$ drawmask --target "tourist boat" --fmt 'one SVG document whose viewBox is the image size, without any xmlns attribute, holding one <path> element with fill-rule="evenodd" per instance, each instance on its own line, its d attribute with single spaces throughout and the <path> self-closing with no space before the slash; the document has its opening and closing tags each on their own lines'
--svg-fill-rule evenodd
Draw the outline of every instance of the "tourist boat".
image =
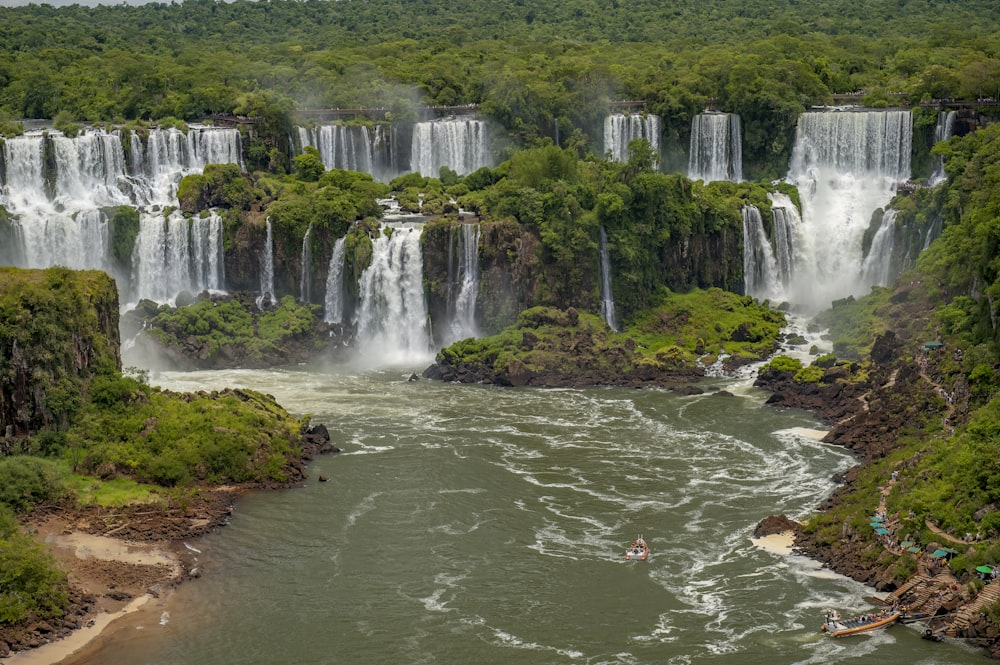
<svg viewBox="0 0 1000 665">
<path fill-rule="evenodd" d="M 896 610 L 883 610 L 876 612 L 868 613 L 845 619 L 836 611 L 827 611 L 826 620 L 821 627 L 821 631 L 837 637 L 859 634 L 882 628 L 900 619 L 900 612 Z"/>
<path fill-rule="evenodd" d="M 649 547 L 641 534 L 640 534 L 626 550 L 625 557 L 625 561 L 645 561 L 649 558 L 650 551 Z"/>
</svg>

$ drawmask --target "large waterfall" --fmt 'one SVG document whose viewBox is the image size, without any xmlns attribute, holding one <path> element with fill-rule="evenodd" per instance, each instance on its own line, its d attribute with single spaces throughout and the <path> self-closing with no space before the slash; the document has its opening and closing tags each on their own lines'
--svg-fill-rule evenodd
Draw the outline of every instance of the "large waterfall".
<svg viewBox="0 0 1000 665">
<path fill-rule="evenodd" d="M 476 323 L 476 301 L 478 296 L 480 276 L 479 265 L 479 252 L 480 228 L 478 224 L 461 224 L 453 229 L 453 237 L 457 239 L 457 252 L 452 252 L 452 256 L 457 258 L 457 265 L 451 265 L 455 262 L 450 260 L 449 271 L 448 314 L 449 322 L 447 339 L 443 340 L 445 345 L 465 338 L 478 336 L 478 327 Z"/>
<path fill-rule="evenodd" d="M 693 180 L 742 182 L 742 145 L 740 115 L 713 112 L 696 115 L 692 121 L 689 156 L 688 177 Z"/>
<path fill-rule="evenodd" d="M 423 266 L 420 244 L 421 228 L 417 226 L 393 226 L 373 240 L 373 252 L 370 265 L 363 272 L 359 281 L 360 300 L 356 320 L 357 344 L 362 360 L 382 365 L 411 362 L 415 359 L 426 359 L 430 353 L 430 338 L 428 328 L 428 313 L 423 290 Z"/>
<path fill-rule="evenodd" d="M 773 298 L 780 292 L 780 280 L 775 254 L 764 228 L 763 220 L 760 211 L 756 206 L 749 205 L 742 208 L 744 252 L 744 292 L 761 299 Z"/>
<path fill-rule="evenodd" d="M 208 163 L 241 163 L 240 133 L 235 129 L 192 126 L 187 130 L 153 128 L 145 131 L 88 129 L 72 139 L 54 130 L 31 132 L 2 142 L 0 173 L 5 174 L 5 185 L 0 191 L 0 203 L 11 215 L 13 247 L 4 248 L 3 256 L 15 266 L 38 268 L 56 265 L 106 270 L 118 278 L 123 302 L 146 296 L 161 301 L 170 300 L 181 291 L 201 288 L 224 289 L 220 253 L 214 250 L 213 216 L 205 219 L 184 220 L 176 211 L 167 220 L 155 206 L 177 206 L 176 186 L 184 175 L 201 172 Z M 131 274 L 117 274 L 112 256 L 113 232 L 108 215 L 111 207 L 125 205 L 141 209 L 139 234 L 132 256 Z M 188 262 L 181 266 L 164 266 L 169 255 Z M 179 247 L 182 233 L 188 237 L 189 246 Z"/>
<path fill-rule="evenodd" d="M 417 172 L 426 177 L 438 177 L 441 167 L 448 167 L 459 175 L 466 175 L 482 167 L 491 165 L 490 146 L 486 122 L 481 120 L 457 118 L 417 123 L 413 129 L 410 166 L 411 172 Z"/>
<path fill-rule="evenodd" d="M 636 139 L 644 139 L 648 141 L 655 154 L 659 157 L 661 128 L 660 117 L 652 114 L 626 114 L 616 113 L 606 117 L 604 123 L 604 153 L 609 155 L 613 161 L 623 162 L 628 160 L 628 143 Z"/>
<path fill-rule="evenodd" d="M 852 294 L 862 294 L 867 287 L 862 272 L 862 240 L 875 210 L 885 207 L 895 193 L 898 184 L 909 179 L 912 126 L 911 114 L 905 111 L 808 112 L 799 118 L 788 178 L 798 188 L 802 204 L 802 245 L 798 249 L 791 298 L 793 302 L 815 308 L 829 307 L 832 300 Z"/>
</svg>

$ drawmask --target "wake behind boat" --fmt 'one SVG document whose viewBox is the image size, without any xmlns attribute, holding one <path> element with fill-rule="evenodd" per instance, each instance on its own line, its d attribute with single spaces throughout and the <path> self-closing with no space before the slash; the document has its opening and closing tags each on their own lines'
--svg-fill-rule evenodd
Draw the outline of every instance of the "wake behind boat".
<svg viewBox="0 0 1000 665">
<path fill-rule="evenodd" d="M 649 558 L 650 551 L 649 547 L 641 534 L 640 534 L 626 550 L 625 557 L 625 561 L 645 561 Z"/>
<path fill-rule="evenodd" d="M 828 633 L 835 637 L 839 637 L 863 633 L 882 628 L 900 619 L 900 612 L 896 610 L 882 610 L 878 612 L 868 613 L 845 619 L 836 611 L 827 611 L 826 620 L 821 627 L 821 631 Z"/>
</svg>

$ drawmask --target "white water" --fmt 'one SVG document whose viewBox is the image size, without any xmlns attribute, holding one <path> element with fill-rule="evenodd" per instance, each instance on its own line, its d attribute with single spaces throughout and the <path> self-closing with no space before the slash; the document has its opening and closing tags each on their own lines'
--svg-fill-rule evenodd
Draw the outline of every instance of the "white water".
<svg viewBox="0 0 1000 665">
<path fill-rule="evenodd" d="M 743 178 L 742 170 L 741 124 L 739 115 L 724 113 L 704 113 L 695 116 L 692 121 L 690 143 L 688 176 L 691 180 L 740 182 Z"/>
<path fill-rule="evenodd" d="M 784 291 L 791 283 L 795 265 L 796 247 L 802 243 L 799 239 L 802 228 L 801 218 L 798 209 L 787 195 L 779 192 L 773 192 L 768 195 L 771 202 L 771 209 L 774 222 L 773 245 L 778 279 Z"/>
<path fill-rule="evenodd" d="M 260 294 L 256 300 L 257 305 L 259 309 L 264 309 L 266 299 L 268 305 L 273 306 L 276 301 L 274 294 L 274 256 L 272 226 L 270 217 L 266 218 L 266 238 L 265 247 L 261 255 L 261 269 Z"/>
<path fill-rule="evenodd" d="M 410 162 L 410 170 L 426 177 L 438 177 L 442 166 L 446 166 L 460 175 L 466 175 L 482 167 L 491 165 L 490 146 L 486 121 L 460 118 L 416 123 L 413 128 Z"/>
<path fill-rule="evenodd" d="M 744 267 L 744 293 L 762 300 L 777 297 L 782 290 L 775 255 L 765 231 L 761 214 L 757 206 L 747 205 L 742 208 L 744 249 L 743 261 Z"/>
<path fill-rule="evenodd" d="M 912 123 L 910 113 L 903 111 L 873 111 L 851 112 L 835 111 L 803 114 L 799 119 L 788 179 L 798 187 L 802 205 L 802 224 L 801 245 L 796 247 L 795 267 L 790 296 L 792 302 L 814 309 L 829 307 L 832 300 L 851 295 L 862 295 L 868 290 L 862 275 L 862 238 L 874 211 L 885 206 L 894 195 L 897 185 L 909 178 Z"/>
<path fill-rule="evenodd" d="M 222 218 L 213 210 L 204 217 L 187 218 L 178 210 L 173 210 L 166 218 L 162 212 L 143 212 L 132 258 L 133 271 L 132 278 L 133 289 L 132 302 L 147 299 L 162 303 L 173 301 L 178 294 L 185 291 L 194 294 L 207 290 L 220 291 L 224 282 L 222 251 Z"/>
<path fill-rule="evenodd" d="M 363 272 L 359 281 L 359 307 L 356 318 L 357 342 L 358 353 L 361 364 L 369 366 L 387 366 L 431 359 L 431 354 L 427 307 L 424 299 L 422 259 L 420 246 L 421 226 L 391 226 L 391 236 L 384 233 L 373 241 L 373 253 L 370 265 Z"/>
<path fill-rule="evenodd" d="M 176 186 L 184 175 L 201 172 L 208 163 L 242 163 L 239 131 L 192 125 L 186 134 L 176 129 L 150 128 L 145 146 L 137 133 L 88 129 L 72 139 L 56 131 L 34 132 L 4 141 L 0 169 L 7 176 L 5 185 L 0 191 L 0 203 L 10 212 L 17 246 L 4 250 L 15 266 L 41 268 L 57 265 L 105 270 L 114 274 L 111 250 L 111 229 L 103 208 L 124 205 L 140 208 L 142 229 L 132 255 L 143 264 L 132 264 L 131 274 L 140 280 L 129 285 L 129 275 L 116 275 L 123 300 L 154 296 L 159 303 L 171 300 L 182 290 L 224 288 L 219 239 L 215 233 L 216 223 L 192 220 L 190 233 L 180 228 L 181 222 L 175 217 L 165 225 L 158 206 L 177 206 Z M 173 257 L 187 261 L 184 265 L 166 267 L 165 262 Z M 192 245 L 186 249 L 179 246 L 184 236 Z M 48 153 L 54 168 L 44 169 Z M 132 148 L 127 159 L 123 142 Z"/>
<path fill-rule="evenodd" d="M 301 252 L 300 299 L 305 303 L 311 302 L 311 273 L 312 251 L 311 244 L 312 226 L 310 223 L 303 238 Z"/>
<path fill-rule="evenodd" d="M 444 345 L 466 338 L 478 336 L 478 327 L 476 323 L 476 302 L 479 292 L 480 273 L 479 268 L 479 252 L 480 228 L 478 224 L 462 224 L 451 231 L 458 234 L 458 264 L 454 280 L 450 277 L 449 298 L 450 320 L 448 338 L 444 341 Z"/>
<path fill-rule="evenodd" d="M 636 139 L 644 139 L 648 141 L 655 154 L 660 155 L 661 120 L 659 116 L 651 114 L 626 114 L 616 113 L 606 117 L 604 123 L 604 151 L 613 161 L 624 162 L 628 160 L 628 143 Z"/>
<path fill-rule="evenodd" d="M 605 227 L 600 226 L 599 249 L 601 280 L 600 284 L 601 306 L 601 314 L 608 325 L 613 331 L 618 331 L 618 326 L 612 287 L 610 257 L 607 244 L 607 237 Z"/>
<path fill-rule="evenodd" d="M 346 236 L 338 239 L 335 243 L 328 270 L 325 299 L 324 318 L 325 323 L 339 324 L 343 323 L 344 311 L 344 282 L 343 278 Z"/>
<path fill-rule="evenodd" d="M 896 210 L 890 208 L 885 210 L 881 225 L 873 237 L 869 251 L 862 264 L 862 283 L 866 286 L 887 286 L 891 280 L 892 255 L 894 248 Z"/>
<path fill-rule="evenodd" d="M 952 136 L 955 119 L 957 115 L 957 111 L 942 111 L 938 113 L 938 117 L 933 139 L 935 144 L 948 139 Z M 939 156 L 934 156 L 934 168 L 929 180 L 929 184 L 933 186 L 938 184 L 946 179 L 943 158 Z"/>
</svg>

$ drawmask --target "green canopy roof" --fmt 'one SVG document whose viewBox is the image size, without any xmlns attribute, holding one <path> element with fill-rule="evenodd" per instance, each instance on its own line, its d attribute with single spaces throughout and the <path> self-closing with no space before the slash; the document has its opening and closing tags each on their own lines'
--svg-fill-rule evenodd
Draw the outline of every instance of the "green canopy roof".
<svg viewBox="0 0 1000 665">
<path fill-rule="evenodd" d="M 938 549 L 929 555 L 934 558 L 942 558 L 947 556 L 948 552 L 942 549 Z"/>
<path fill-rule="evenodd" d="M 993 572 L 993 568 L 989 566 L 979 566 L 975 569 L 979 572 L 981 572 L 987 574 L 992 574 Z"/>
<path fill-rule="evenodd" d="M 907 548 L 907 551 L 913 553 L 918 553 L 922 551 L 922 548 L 916 546 L 912 546 Z"/>
<path fill-rule="evenodd" d="M 904 541 L 900 543 L 900 547 L 905 548 L 903 549 L 908 548 L 914 545 L 914 541 Z"/>
<path fill-rule="evenodd" d="M 875 529 L 875 532 L 880 535 L 885 535 L 889 534 L 889 531 L 884 528 L 880 527 Z"/>
<path fill-rule="evenodd" d="M 944 343 L 937 341 L 927 341 L 923 344 L 925 349 L 933 349 L 940 348 Z"/>
</svg>

